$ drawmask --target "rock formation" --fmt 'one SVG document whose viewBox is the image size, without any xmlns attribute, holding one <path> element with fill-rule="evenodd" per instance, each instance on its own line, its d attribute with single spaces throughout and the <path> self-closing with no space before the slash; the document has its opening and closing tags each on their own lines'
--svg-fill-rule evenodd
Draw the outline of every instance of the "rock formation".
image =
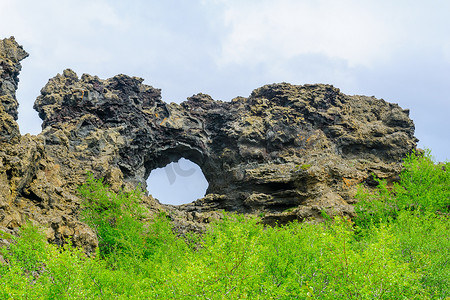
<svg viewBox="0 0 450 300">
<path fill-rule="evenodd" d="M 13 37 L 9 39 L 0 40 L 0 104 L 1 124 L 0 139 L 7 141 L 16 141 L 20 135 L 19 129 L 17 125 L 13 120 L 17 120 L 18 116 L 18 103 L 15 94 L 19 81 L 18 76 L 21 69 L 20 61 L 27 57 L 28 53 L 23 50 L 23 48 L 18 45 Z"/>
<path fill-rule="evenodd" d="M 408 110 L 374 97 L 344 95 L 334 86 L 321 84 L 297 86 L 285 83 L 267 85 L 253 91 L 248 98 L 238 97 L 229 102 L 218 101 L 205 94 L 196 94 L 180 104 L 162 102 L 160 90 L 144 84 L 141 78 L 119 75 L 105 80 L 85 74 L 80 77 L 69 69 L 49 80 L 34 105 L 43 121 L 42 132 L 36 136 L 20 136 L 17 125 L 14 120 L 17 116 L 17 102 L 14 95 L 21 58 L 28 56 L 12 38 L 0 44 L 2 107 L 0 113 L 2 130 L 0 138 L 0 229 L 13 230 L 29 219 L 47 227 L 49 240 L 58 243 L 70 235 L 76 244 L 88 248 L 96 247 L 95 233 L 78 220 L 79 198 L 76 187 L 84 182 L 87 169 L 99 177 L 103 177 L 115 188 L 142 186 L 152 170 L 184 157 L 200 166 L 209 184 L 206 196 L 192 203 L 175 207 L 162 205 L 150 196 L 143 200 L 150 209 L 166 209 L 180 225 L 193 227 L 218 210 L 236 211 L 263 215 L 263 220 L 268 223 L 318 218 L 322 209 L 329 214 L 353 214 L 354 196 L 359 183 L 373 185 L 373 176 L 394 181 L 401 169 L 401 159 L 416 147 L 413 124 Z"/>
</svg>

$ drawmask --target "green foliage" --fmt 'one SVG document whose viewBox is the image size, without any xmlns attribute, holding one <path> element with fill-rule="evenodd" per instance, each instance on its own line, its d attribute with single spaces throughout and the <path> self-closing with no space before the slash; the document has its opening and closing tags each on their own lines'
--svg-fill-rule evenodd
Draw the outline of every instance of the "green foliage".
<svg viewBox="0 0 450 300">
<path fill-rule="evenodd" d="M 7 263 L 6 265 L 0 265 L 0 299 L 78 299 L 95 297 L 97 291 L 89 289 L 95 284 L 90 275 L 102 266 L 96 258 L 88 259 L 80 249 L 73 248 L 68 244 L 61 248 L 47 243 L 44 235 L 37 227 L 27 224 L 22 228 L 19 238 L 15 238 L 15 242 L 8 248 L 1 248 L 0 251 Z"/>
<path fill-rule="evenodd" d="M 331 217 L 330 217 L 325 209 L 321 209 L 320 212 L 321 215 L 325 220 L 330 221 L 331 221 Z"/>
<path fill-rule="evenodd" d="M 99 240 L 100 253 L 102 257 L 115 257 L 108 254 L 119 253 L 130 255 L 134 254 L 147 257 L 151 254 L 151 250 L 143 247 L 145 242 L 144 229 L 144 225 L 140 220 L 143 216 L 143 210 L 139 204 L 141 193 L 139 189 L 133 191 L 128 193 L 124 192 L 116 193 L 111 192 L 108 186 L 104 184 L 102 180 L 97 180 L 89 173 L 86 184 L 79 188 L 79 192 L 84 198 L 82 214 L 82 220 L 96 230 Z"/>
<path fill-rule="evenodd" d="M 43 262 L 46 258 L 47 254 L 45 250 L 48 244 L 42 238 L 42 234 L 37 227 L 32 226 L 31 223 L 27 223 L 22 229 L 20 238 L 13 238 L 16 242 L 9 252 L 4 249 L 1 249 L 3 255 L 11 264 L 23 270 L 23 272 L 32 277 L 39 273 L 43 266 Z"/>
<path fill-rule="evenodd" d="M 410 264 L 412 269 L 422 272 L 421 284 L 430 291 L 434 298 L 444 299 L 450 295 L 450 224 L 448 216 L 441 215 L 431 212 L 420 213 L 404 211 L 399 214 L 397 221 L 392 226 L 394 235 L 398 238 L 401 256 L 404 261 Z"/>
<path fill-rule="evenodd" d="M 447 213 L 450 212 L 450 163 L 440 164 L 434 164 L 429 151 L 426 151 L 424 155 L 418 155 L 414 152 L 406 157 L 403 164 L 404 168 L 400 176 L 400 183 L 395 183 L 391 189 L 388 188 L 386 181 L 382 180 L 376 179 L 379 183 L 378 188 L 373 194 L 361 188 L 357 195 L 359 199 L 356 209 L 358 216 L 355 222 L 360 226 L 367 227 L 380 222 L 389 222 L 397 218 L 400 212 L 405 211 L 426 211 Z"/>
<path fill-rule="evenodd" d="M 378 188 L 373 194 L 361 189 L 358 194 L 359 202 L 356 208 L 358 215 L 356 222 L 360 237 L 369 234 L 384 224 L 390 223 L 393 233 L 398 240 L 401 259 L 410 264 L 411 269 L 421 273 L 421 285 L 429 291 L 433 298 L 442 299 L 450 295 L 450 265 L 449 261 L 450 253 L 450 223 L 448 219 L 450 214 L 450 166 L 449 162 L 438 164 L 434 163 L 428 150 L 423 156 L 413 153 L 404 159 L 404 169 L 400 177 L 400 182 L 394 185 L 392 189 L 388 189 L 386 182 L 380 180 Z"/>
<path fill-rule="evenodd" d="M 305 171 L 309 169 L 311 166 L 310 164 L 304 164 L 300 166 L 301 169 Z"/>
<path fill-rule="evenodd" d="M 437 212 L 450 212 L 450 163 L 440 164 L 434 164 L 430 152 L 427 150 L 424 156 L 417 156 L 414 152 L 404 160 L 404 170 L 401 175 L 401 183 L 402 189 L 399 189 L 395 197 L 399 209 L 410 210 L 418 209 L 423 210 Z"/>
<path fill-rule="evenodd" d="M 1 230 L 0 231 L 0 239 L 10 239 L 12 237 L 11 234 L 8 233 Z"/>
<path fill-rule="evenodd" d="M 0 299 L 259 299 L 446 299 L 450 294 L 450 266 L 448 258 L 450 251 L 450 223 L 448 217 L 447 175 L 441 167 L 430 163 L 429 157 L 419 157 L 413 154 L 405 160 L 405 170 L 402 174 L 400 183 L 390 190 L 382 180 L 376 193 L 360 190 L 357 222 L 339 217 L 332 219 L 323 211 L 327 221 L 321 224 L 312 224 L 293 222 L 284 226 L 266 227 L 260 223 L 260 218 L 226 213 L 222 219 L 213 222 L 203 234 L 186 234 L 181 238 L 174 233 L 169 218 L 161 212 L 150 218 L 140 203 L 141 191 L 113 193 L 102 181 L 90 176 L 79 192 L 84 198 L 82 209 L 83 220 L 95 229 L 99 238 L 100 246 L 95 256 L 87 257 L 82 251 L 67 244 L 61 248 L 46 243 L 45 237 L 38 228 L 29 224 L 23 227 L 18 238 L 7 248 L 0 249 L 0 253 L 8 263 L 0 265 Z M 417 187 L 424 183 L 428 188 Z"/>
</svg>

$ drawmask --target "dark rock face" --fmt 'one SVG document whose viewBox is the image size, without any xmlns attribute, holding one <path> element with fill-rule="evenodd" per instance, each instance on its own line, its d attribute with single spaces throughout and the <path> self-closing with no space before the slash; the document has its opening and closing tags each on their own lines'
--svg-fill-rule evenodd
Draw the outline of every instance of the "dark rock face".
<svg viewBox="0 0 450 300">
<path fill-rule="evenodd" d="M 14 38 L 0 40 L 0 97 L 1 101 L 0 110 L 0 231 L 14 234 L 20 226 L 29 221 L 43 225 L 46 229 L 46 233 L 49 241 L 60 244 L 67 238 L 71 237 L 74 244 L 84 247 L 88 252 L 93 251 L 98 243 L 95 233 L 87 226 L 78 220 L 78 209 L 80 200 L 76 195 L 76 187 L 81 181 L 77 178 L 71 178 L 66 174 L 58 171 L 62 168 L 46 153 L 46 142 L 43 135 L 33 136 L 27 135 L 21 136 L 16 122 L 18 105 L 15 95 L 18 83 L 18 75 L 21 68 L 20 61 L 29 55 L 16 42 Z M 70 160 L 70 156 L 66 156 L 66 161 Z M 6 242 L 0 240 L 0 245 Z"/>
<path fill-rule="evenodd" d="M 0 40 L 0 118 L 0 141 L 4 140 L 7 141 L 16 142 L 20 136 L 20 132 L 18 127 L 14 120 L 17 120 L 18 114 L 18 103 L 15 94 L 19 81 L 18 76 L 21 69 L 20 61 L 27 57 L 28 53 L 24 51 L 22 47 L 18 45 L 13 36 L 8 39 Z"/>
<path fill-rule="evenodd" d="M 23 168 L 29 163 L 29 175 L 16 175 L 23 182 L 9 201 L 20 199 L 29 208 L 39 207 L 42 211 L 26 216 L 50 227 L 49 239 L 54 241 L 59 236 L 69 236 L 68 232 L 78 234 L 78 243 L 85 245 L 87 239 L 93 248 L 96 244 L 88 231 L 77 219 L 78 197 L 75 188 L 84 181 L 86 169 L 105 178 L 114 188 L 133 187 L 140 183 L 145 187 L 145 181 L 152 170 L 184 157 L 199 165 L 209 183 L 206 196 L 190 204 L 177 207 L 162 206 L 150 196 L 145 201 L 151 209 L 166 209 L 184 226 L 195 227 L 196 221 L 206 220 L 208 216 L 221 209 L 246 213 L 264 214 L 267 223 L 318 218 L 322 209 L 330 215 L 339 214 L 352 215 L 357 184 L 371 181 L 373 174 L 380 178 L 393 179 L 400 173 L 402 156 L 416 148 L 414 126 L 406 111 L 396 105 L 372 97 L 344 95 L 334 86 L 320 84 L 298 86 L 285 83 L 268 85 L 255 89 L 248 98 L 238 97 L 229 102 L 216 101 L 206 94 L 198 94 L 179 104 L 162 102 L 160 90 L 141 83 L 143 79 L 121 75 L 105 80 L 85 74 L 79 78 L 72 70 L 65 70 L 62 75 L 51 78 L 33 105 L 43 120 L 43 132 L 35 137 L 20 138 L 23 143 L 34 143 L 36 148 Z M 51 221 L 46 215 L 64 216 L 60 221 Z M 3 184 L 11 186 L 11 179 L 6 179 Z"/>
<path fill-rule="evenodd" d="M 1 80 L 0 91 L 0 95 L 1 103 L 5 111 L 9 114 L 16 120 L 18 116 L 18 103 L 15 94 L 19 81 L 18 76 L 21 69 L 20 61 L 29 56 L 28 53 L 20 46 L 17 43 L 13 37 L 0 41 L 0 57 L 1 61 L 0 66 L 0 76 Z"/>
<path fill-rule="evenodd" d="M 247 213 L 264 212 L 279 214 L 290 209 L 292 217 L 307 206 L 318 204 L 323 208 L 351 213 L 352 186 L 368 179 L 374 172 L 378 177 L 387 178 L 397 175 L 401 158 L 415 147 L 414 126 L 406 111 L 396 105 L 370 97 L 345 95 L 330 85 L 314 85 L 296 86 L 284 83 L 265 86 L 254 91 L 249 98 L 237 98 L 230 102 L 215 101 L 207 95 L 199 94 L 180 104 L 167 104 L 161 100 L 160 91 L 142 83 L 142 79 L 121 75 L 105 80 L 84 74 L 80 79 L 69 69 L 49 81 L 34 105 L 44 121 L 44 135 L 48 144 L 61 144 L 54 141 L 56 130 L 71 128 L 66 137 L 70 151 L 74 152 L 94 132 L 115 132 L 120 142 L 108 141 L 102 145 L 116 148 L 110 165 L 119 168 L 125 181 L 144 184 L 151 170 L 184 157 L 198 164 L 209 183 L 206 198 L 180 208 L 190 211 L 206 211 L 222 209 Z M 101 142 L 96 140 L 86 148 L 86 160 L 93 156 L 104 156 Z M 304 218 L 301 213 L 294 218 Z"/>
</svg>

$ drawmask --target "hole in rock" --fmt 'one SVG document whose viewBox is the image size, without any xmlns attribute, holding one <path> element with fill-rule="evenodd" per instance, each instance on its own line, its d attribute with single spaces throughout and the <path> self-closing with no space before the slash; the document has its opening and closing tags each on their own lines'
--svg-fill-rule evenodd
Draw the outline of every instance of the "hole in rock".
<svg viewBox="0 0 450 300">
<path fill-rule="evenodd" d="M 182 158 L 177 162 L 172 162 L 165 167 L 152 170 L 147 180 L 147 189 L 152 196 L 164 204 L 180 205 L 192 202 L 204 196 L 208 187 L 208 183 L 199 166 L 188 159 Z"/>
</svg>

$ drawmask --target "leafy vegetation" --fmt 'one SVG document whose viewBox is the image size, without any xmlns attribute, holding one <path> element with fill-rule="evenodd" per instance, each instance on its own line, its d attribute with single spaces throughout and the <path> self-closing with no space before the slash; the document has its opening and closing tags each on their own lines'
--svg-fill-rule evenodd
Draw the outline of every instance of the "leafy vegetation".
<svg viewBox="0 0 450 300">
<path fill-rule="evenodd" d="M 95 256 L 87 257 L 82 251 L 68 244 L 61 248 L 46 243 L 43 233 L 35 226 L 27 225 L 22 228 L 21 234 L 9 248 L 1 248 L 0 253 L 7 263 L 0 264 L 0 299 L 252 299 L 448 299 L 450 292 L 450 223 L 448 219 L 450 203 L 450 178 L 447 170 L 450 165 L 435 165 L 429 155 L 419 156 L 412 154 L 406 158 L 400 182 L 391 188 L 382 180 L 375 193 L 360 189 L 356 219 L 325 217 L 326 221 L 320 224 L 293 223 L 277 227 L 263 227 L 258 218 L 225 213 L 223 219 L 214 222 L 203 235 L 191 234 L 181 238 L 172 232 L 170 221 L 162 212 L 149 220 L 139 203 L 140 191 L 114 193 L 101 181 L 90 176 L 79 192 L 85 200 L 83 204 L 83 219 L 96 230 L 99 238 L 99 247 Z"/>
</svg>

